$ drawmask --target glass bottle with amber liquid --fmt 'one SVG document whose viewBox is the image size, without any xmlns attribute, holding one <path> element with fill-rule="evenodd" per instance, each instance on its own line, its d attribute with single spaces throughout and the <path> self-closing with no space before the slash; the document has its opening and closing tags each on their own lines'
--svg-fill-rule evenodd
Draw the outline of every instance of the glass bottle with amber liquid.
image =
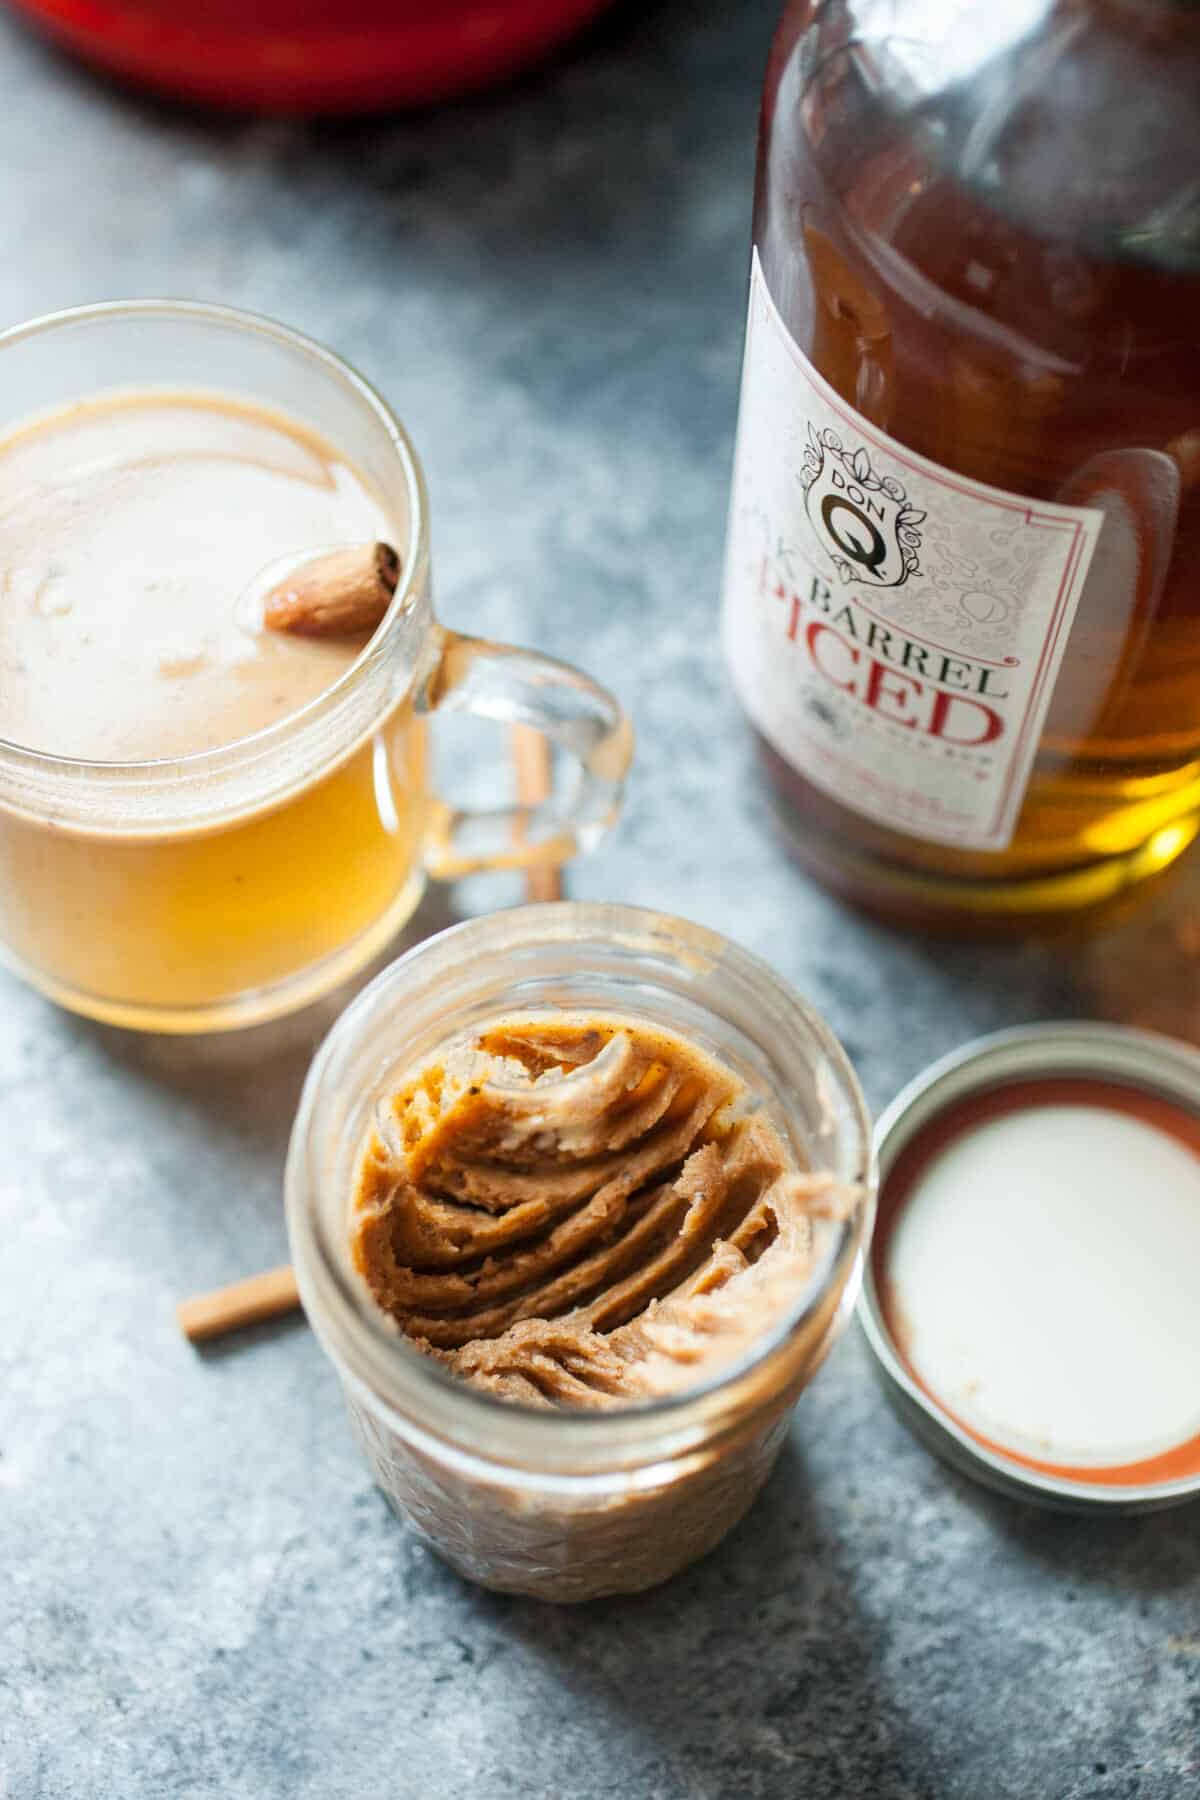
<svg viewBox="0 0 1200 1800">
<path fill-rule="evenodd" d="M 1200 7 L 1182 0 L 1022 0 L 990 5 L 924 0 L 798 0 L 787 9 L 770 58 L 763 109 L 748 330 L 724 594 L 725 654 L 801 857 L 828 884 L 859 902 L 917 923 L 1024 920 L 1094 905 L 1167 866 L 1200 830 Z"/>
</svg>

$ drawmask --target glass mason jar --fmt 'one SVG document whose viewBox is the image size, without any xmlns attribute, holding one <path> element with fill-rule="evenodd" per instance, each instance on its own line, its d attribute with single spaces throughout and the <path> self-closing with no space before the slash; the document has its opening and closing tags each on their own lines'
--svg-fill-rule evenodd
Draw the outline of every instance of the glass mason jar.
<svg viewBox="0 0 1200 1800">
<path fill-rule="evenodd" d="M 816 1371 L 854 1306 L 873 1214 L 874 1184 L 869 1120 L 853 1070 L 827 1026 L 765 966 L 716 934 L 679 920 L 625 906 L 569 903 L 517 909 L 470 922 L 432 938 L 381 974 L 344 1013 L 315 1059 L 300 1103 L 287 1165 L 287 1211 L 292 1253 L 305 1311 L 339 1375 L 373 1475 L 393 1508 L 459 1572 L 489 1587 L 564 1602 L 655 1585 L 712 1548 L 745 1513 L 776 1460 L 794 1400 Z M 759 1098 L 803 1165 L 829 1170 L 856 1193 L 847 1219 L 820 1223 L 815 1275 L 787 1316 L 767 1323 L 754 1355 L 721 1368 L 706 1385 L 656 1402 L 594 1413 L 539 1411 L 496 1400 L 463 1384 L 410 1345 L 376 1306 L 352 1266 L 348 1226 L 357 1157 L 377 1101 L 404 1071 L 454 1034 L 507 1011 L 550 1005 L 621 1012 L 681 1032 L 729 1064 Z"/>
<path fill-rule="evenodd" d="M 1200 9 L 1181 0 L 1027 0 L 996 7 L 914 0 L 796 0 L 786 9 L 771 56 L 763 102 L 752 297 L 725 596 L 726 650 L 786 824 L 812 873 L 858 902 L 916 923 L 1015 921 L 1089 906 L 1161 870 L 1193 840 L 1200 825 L 1200 579 Z"/>
<path fill-rule="evenodd" d="M 429 503 L 417 453 L 388 405 L 342 360 L 282 326 L 221 307 L 169 302 L 118 302 L 51 316 L 0 336 L 0 430 L 112 390 L 219 391 L 281 412 L 320 433 L 363 476 L 385 512 L 404 570 L 386 618 L 359 656 L 332 685 L 299 711 L 241 740 L 174 760 L 127 763 L 71 760 L 0 739 L 0 956 L 58 1003 L 113 1024 L 158 1031 L 201 1031 L 247 1025 L 293 1010 L 347 979 L 383 950 L 418 904 L 427 876 L 452 879 L 478 869 L 561 861 L 596 842 L 615 816 L 632 748 L 631 726 L 612 696 L 579 671 L 534 653 L 466 637 L 439 626 L 431 605 Z M 539 807 L 458 813 L 432 793 L 426 766 L 426 720 L 436 710 L 463 711 L 540 728 L 578 764 L 574 790 Z"/>
</svg>

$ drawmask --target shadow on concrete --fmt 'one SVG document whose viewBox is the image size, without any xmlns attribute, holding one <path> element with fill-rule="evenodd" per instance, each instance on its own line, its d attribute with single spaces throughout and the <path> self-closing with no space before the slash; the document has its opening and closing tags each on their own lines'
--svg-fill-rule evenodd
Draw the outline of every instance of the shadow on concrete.
<svg viewBox="0 0 1200 1800">
<path fill-rule="evenodd" d="M 706 1558 L 668 1583 L 639 1595 L 560 1608 L 486 1593 L 474 1601 L 480 1621 L 521 1642 L 527 1659 L 561 1690 L 575 1717 L 587 1718 L 591 1743 L 603 1742 L 606 1731 L 622 1746 L 622 1767 L 637 1793 L 715 1795 L 914 1796 L 925 1793 L 916 1772 L 929 1766 L 918 1723 L 893 1706 L 879 1665 L 891 1635 L 859 1607 L 862 1574 L 838 1520 L 819 1510 L 800 1438 L 790 1435 L 767 1488 L 729 1538 Z"/>
</svg>

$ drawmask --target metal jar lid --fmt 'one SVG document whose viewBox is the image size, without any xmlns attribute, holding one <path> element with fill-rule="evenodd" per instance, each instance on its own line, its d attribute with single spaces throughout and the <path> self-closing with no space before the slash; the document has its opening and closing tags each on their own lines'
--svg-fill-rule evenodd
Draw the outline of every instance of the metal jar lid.
<svg viewBox="0 0 1200 1800">
<path fill-rule="evenodd" d="M 967 1170 L 962 1148 L 972 1133 L 996 1120 L 1019 1118 L 1026 1133 L 1030 1116 L 1042 1107 L 1039 1143 L 1049 1145 L 1056 1127 L 1088 1132 L 1088 1115 L 1054 1109 L 1091 1104 L 1148 1130 L 1177 1146 L 1162 1153 L 1200 1197 L 1200 1052 L 1164 1036 L 1110 1026 L 1067 1023 L 1012 1029 L 972 1042 L 933 1065 L 901 1092 L 878 1123 L 879 1201 L 875 1239 L 858 1308 L 888 1398 L 912 1430 L 951 1465 L 991 1488 L 1058 1509 L 1128 1513 L 1172 1505 L 1200 1495 L 1200 1372 L 1193 1342 L 1179 1344 L 1195 1415 L 1127 1457 L 1064 1451 L 1052 1435 L 1030 1438 L 989 1425 L 984 1402 L 963 1401 L 980 1383 L 945 1384 L 922 1372 L 920 1291 L 899 1298 L 892 1278 L 901 1261 L 895 1227 L 923 1191 L 940 1196 L 920 1223 L 912 1212 L 905 1230 L 925 1244 L 925 1267 L 934 1268 L 940 1254 L 939 1223 L 954 1215 Z M 986 1254 L 954 1261 L 952 1307 L 980 1339 L 984 1366 L 1001 1367 L 1015 1340 L 984 1341 L 997 1316 L 1031 1317 L 1059 1276 L 1070 1289 L 1071 1241 L 1059 1231 L 1032 1232 L 1020 1256 L 1048 1256 L 1027 1296 L 1019 1292 L 1021 1257 L 1000 1258 L 994 1271 Z M 1146 1294 L 1135 1278 L 1160 1251 L 1152 1226 L 1141 1233 L 1126 1303 L 1109 1313 L 1114 1345 L 1127 1344 L 1124 1417 L 1137 1400 Z M 1161 1254 L 1175 1261 L 1161 1271 L 1178 1296 L 1189 1282 L 1200 1330 L 1200 1263 L 1181 1273 L 1179 1250 L 1164 1237 Z M 1071 1143 L 1052 1155 L 1055 1191 L 1065 1192 L 1072 1179 Z M 963 1204 L 964 1213 L 991 1218 L 988 1182 L 978 1181 Z M 1200 1233 L 1200 1217 L 1173 1187 L 1185 1231 Z M 1093 1126 L 1088 1140 L 1071 1138 L 1095 1160 L 1102 1140 Z M 930 1321 L 947 1288 L 941 1281 L 927 1289 Z M 1130 1232 L 1139 1230 L 1139 1193 L 1130 1193 Z M 1076 1222 L 1091 1202 L 1087 1192 L 1075 1196 Z M 1005 1232 L 1007 1205 L 994 1209 L 997 1232 Z M 1056 1319 L 1055 1330 L 1071 1332 L 1069 1308 Z M 1003 1171 L 998 1192 L 1021 1196 Z M 972 1367 L 964 1338 L 963 1369 Z"/>
</svg>

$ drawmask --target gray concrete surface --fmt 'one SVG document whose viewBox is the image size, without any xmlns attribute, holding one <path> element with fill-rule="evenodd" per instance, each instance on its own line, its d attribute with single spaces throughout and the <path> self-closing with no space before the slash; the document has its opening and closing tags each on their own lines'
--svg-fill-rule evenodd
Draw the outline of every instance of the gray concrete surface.
<svg viewBox="0 0 1200 1800">
<path fill-rule="evenodd" d="M 377 1800 L 534 1800 L 1183 1800 L 1200 1792 L 1200 1510 L 1104 1523 L 1052 1516 L 976 1491 L 913 1444 L 882 1403 L 855 1330 L 802 1403 L 781 1468 L 748 1520 L 720 1552 L 661 1592 L 562 1612 L 472 1591 L 411 1541 L 367 1482 L 328 1365 L 300 1323 L 197 1355 L 175 1333 L 176 1298 L 282 1259 L 280 1164 L 298 1084 L 326 1013 L 231 1043 L 143 1041 L 68 1018 L 6 976 L 0 986 L 0 1787 L 4 1800 Z M 933 1056 L 990 1027 L 1058 1014 L 1124 1018 L 1200 1036 L 1200 969 L 1183 926 L 1200 903 L 1195 863 L 1135 917 L 1070 946 L 989 949 L 916 942 L 850 916 L 797 873 L 776 841 L 718 659 L 715 608 L 742 331 L 755 106 L 774 5 L 670 0 L 628 5 L 569 56 L 496 96 L 420 118 L 317 128 L 184 117 L 109 89 L 0 22 L 0 324 L 83 299 L 149 292 L 221 299 L 278 315 L 346 352 L 400 404 L 429 463 L 441 609 L 450 622 L 573 656 L 620 690 L 638 721 L 642 754 L 624 825 L 609 847 L 571 875 L 574 894 L 649 903 L 692 915 L 761 953 L 826 1011 L 878 1105 Z M 496 878 L 428 899 L 417 927 L 515 900 L 515 883 Z M 456 733 L 444 759 L 460 790 L 495 758 Z"/>
</svg>

